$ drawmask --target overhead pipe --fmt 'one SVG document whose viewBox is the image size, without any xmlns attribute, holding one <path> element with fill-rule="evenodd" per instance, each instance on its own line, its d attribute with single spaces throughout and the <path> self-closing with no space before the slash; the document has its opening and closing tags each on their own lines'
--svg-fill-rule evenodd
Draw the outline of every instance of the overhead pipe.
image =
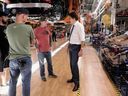
<svg viewBox="0 0 128 96">
<path fill-rule="evenodd" d="M 45 3 L 16 3 L 14 4 L 9 4 L 8 3 L 7 8 L 31 8 L 36 7 L 41 8 L 42 7 L 47 8 L 51 8 L 53 6 L 51 4 Z"/>
<path fill-rule="evenodd" d="M 105 10 L 105 7 L 98 15 L 96 18 L 93 19 L 97 19 Z"/>
<path fill-rule="evenodd" d="M 97 7 L 94 12 L 95 14 L 97 12 L 100 7 L 100 6 L 103 1 L 104 0 L 100 0 Z"/>
<path fill-rule="evenodd" d="M 94 19 L 97 19 L 105 10 L 106 4 L 110 1 L 108 0 L 107 0 L 100 10 L 99 9 L 99 13 L 98 16 Z"/>
</svg>

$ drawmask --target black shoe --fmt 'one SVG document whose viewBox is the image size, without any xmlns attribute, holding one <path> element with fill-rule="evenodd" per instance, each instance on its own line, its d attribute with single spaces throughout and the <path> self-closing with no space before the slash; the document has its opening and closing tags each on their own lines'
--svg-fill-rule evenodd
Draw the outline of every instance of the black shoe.
<svg viewBox="0 0 128 96">
<path fill-rule="evenodd" d="M 43 82 L 44 81 L 48 81 L 46 79 L 46 77 L 42 77 Z"/>
<path fill-rule="evenodd" d="M 48 76 L 51 78 L 57 78 L 57 75 L 53 74 Z"/>
<path fill-rule="evenodd" d="M 67 79 L 67 83 L 73 83 L 74 82 L 73 79 L 69 79 L 68 81 Z"/>
<path fill-rule="evenodd" d="M 78 90 L 79 88 L 79 84 L 75 84 L 75 85 L 72 91 L 74 91 L 74 92 Z"/>
</svg>

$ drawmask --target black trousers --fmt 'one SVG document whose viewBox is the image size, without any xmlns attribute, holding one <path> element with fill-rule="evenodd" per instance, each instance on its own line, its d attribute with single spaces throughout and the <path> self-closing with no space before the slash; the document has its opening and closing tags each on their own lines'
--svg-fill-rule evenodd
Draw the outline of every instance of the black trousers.
<svg viewBox="0 0 128 96">
<path fill-rule="evenodd" d="M 78 54 L 80 50 L 81 46 L 82 45 L 70 44 L 69 45 L 69 51 L 70 61 L 70 65 L 72 76 L 72 78 L 75 84 L 78 84 L 79 82 L 79 75 L 78 62 L 79 57 Z"/>
</svg>

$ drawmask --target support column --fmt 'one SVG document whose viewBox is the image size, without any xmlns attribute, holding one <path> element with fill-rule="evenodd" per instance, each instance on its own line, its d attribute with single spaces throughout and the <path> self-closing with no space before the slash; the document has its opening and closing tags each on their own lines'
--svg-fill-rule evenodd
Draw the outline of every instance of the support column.
<svg viewBox="0 0 128 96">
<path fill-rule="evenodd" d="M 69 10 L 68 8 L 69 14 L 72 10 L 73 6 L 73 0 L 69 0 Z"/>
<path fill-rule="evenodd" d="M 75 0 L 76 5 L 75 3 L 76 7 L 75 5 L 76 9 L 76 12 L 79 13 L 79 0 Z"/>
<path fill-rule="evenodd" d="M 114 25 L 115 25 L 116 21 L 116 0 L 110 0 L 112 1 L 112 5 L 111 16 L 111 24 Z"/>
</svg>

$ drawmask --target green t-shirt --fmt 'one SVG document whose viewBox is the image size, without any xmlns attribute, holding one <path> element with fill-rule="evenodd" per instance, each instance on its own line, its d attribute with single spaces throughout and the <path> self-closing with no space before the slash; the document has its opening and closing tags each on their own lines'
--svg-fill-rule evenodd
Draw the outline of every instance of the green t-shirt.
<svg viewBox="0 0 128 96">
<path fill-rule="evenodd" d="M 18 24 L 14 23 L 12 24 L 11 24 L 7 27 L 6 32 L 7 38 L 9 42 L 10 48 L 9 52 L 10 56 L 10 59 L 13 59 L 19 57 L 26 56 L 30 56 L 30 46 L 31 42 L 34 38 L 34 33 L 32 27 L 30 25 L 22 24 L 24 23 Z"/>
</svg>

